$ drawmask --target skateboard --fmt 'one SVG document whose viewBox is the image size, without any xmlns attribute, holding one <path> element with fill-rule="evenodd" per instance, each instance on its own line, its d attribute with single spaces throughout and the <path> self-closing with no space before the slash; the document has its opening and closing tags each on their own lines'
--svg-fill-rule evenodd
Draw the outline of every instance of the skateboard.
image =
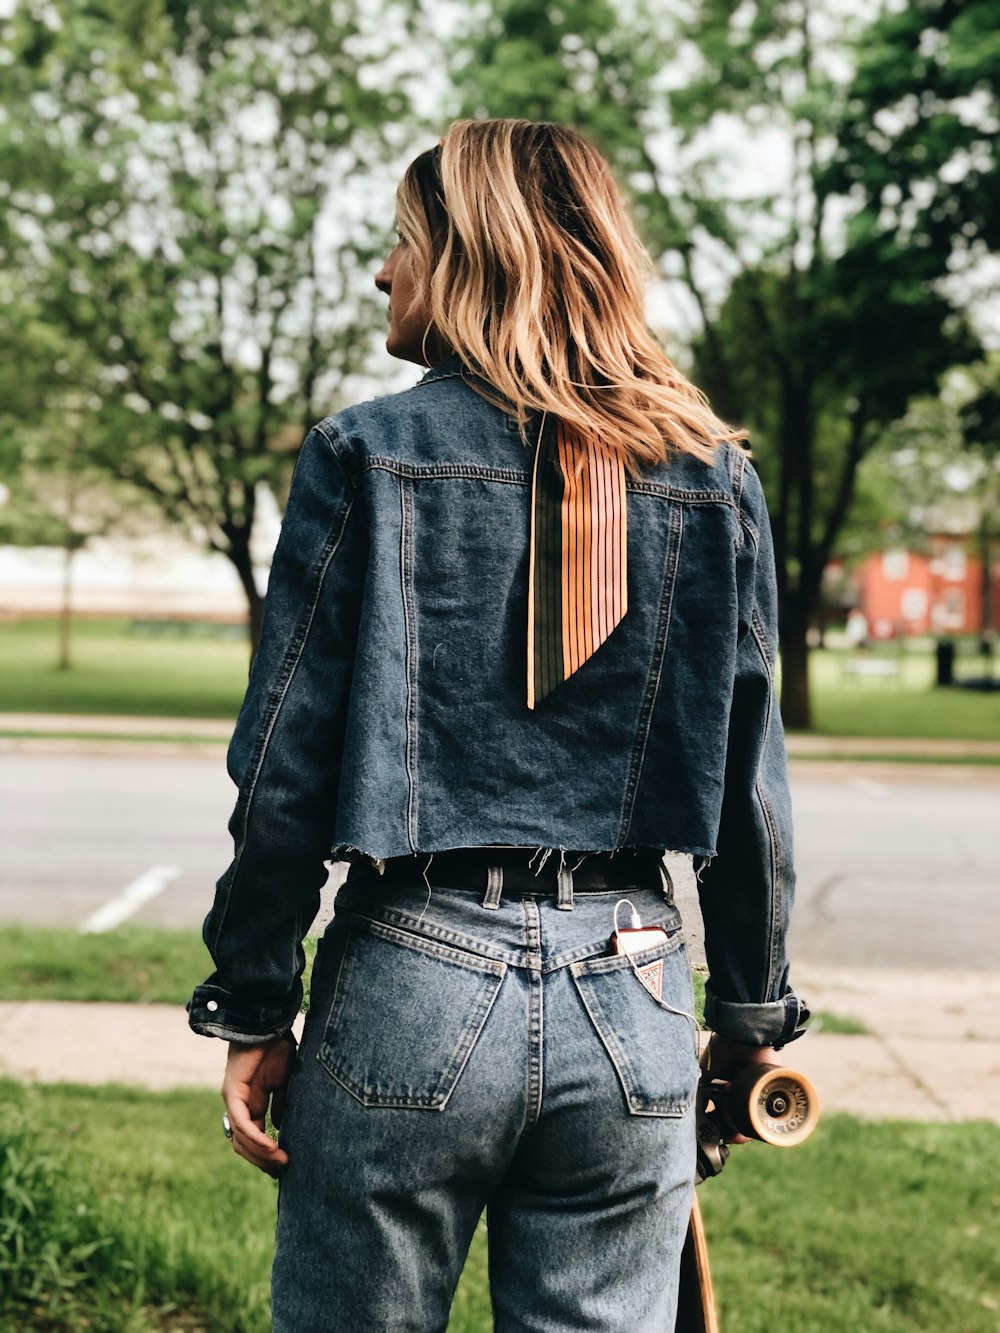
<svg viewBox="0 0 1000 1333">
<path fill-rule="evenodd" d="M 697 1139 L 696 1185 L 722 1171 L 730 1153 L 725 1137 L 738 1133 L 776 1147 L 792 1147 L 804 1142 L 814 1130 L 819 1119 L 819 1103 L 814 1087 L 803 1074 L 781 1065 L 763 1064 L 746 1066 L 731 1083 L 703 1076 L 699 1085 L 696 1105 Z M 681 1258 L 679 1297 L 675 1333 L 719 1333 L 705 1233 L 697 1197 L 693 1197 L 691 1216 Z"/>
</svg>

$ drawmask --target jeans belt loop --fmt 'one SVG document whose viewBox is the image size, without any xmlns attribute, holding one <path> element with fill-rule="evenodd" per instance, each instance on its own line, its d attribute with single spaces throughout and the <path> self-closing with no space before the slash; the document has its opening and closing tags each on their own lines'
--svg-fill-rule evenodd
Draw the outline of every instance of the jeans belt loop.
<svg viewBox="0 0 1000 1333">
<path fill-rule="evenodd" d="M 503 882 L 503 866 L 491 864 L 487 868 L 487 887 L 482 903 L 483 909 L 498 910 L 500 906 Z"/>
<path fill-rule="evenodd" d="M 572 872 L 566 865 L 561 865 L 557 876 L 557 898 L 556 907 L 561 910 L 573 910 L 574 905 L 573 896 L 573 879 Z"/>
</svg>

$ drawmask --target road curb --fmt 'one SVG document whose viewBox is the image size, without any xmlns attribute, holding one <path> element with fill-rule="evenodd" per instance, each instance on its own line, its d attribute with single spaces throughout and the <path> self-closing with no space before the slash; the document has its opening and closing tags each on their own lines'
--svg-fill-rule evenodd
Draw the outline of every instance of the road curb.
<svg viewBox="0 0 1000 1333">
<path fill-rule="evenodd" d="M 977 761 L 940 763 L 936 762 L 860 760 L 846 756 L 835 759 L 815 759 L 789 756 L 789 772 L 792 777 L 823 777 L 842 780 L 846 776 L 873 781 L 901 781 L 1000 785 L 1000 762 L 985 764 Z"/>
<path fill-rule="evenodd" d="M 189 740 L 125 737 L 118 738 L 77 736 L 4 736 L 0 731 L 0 754 L 35 754 L 73 756 L 130 756 L 146 758 L 203 757 L 216 760 L 223 759 L 227 752 L 227 743 L 195 739 Z"/>
<path fill-rule="evenodd" d="M 225 759 L 229 741 L 190 736 L 133 735 L 43 734 L 6 734 L 0 727 L 0 754 L 135 757 L 149 758 L 202 757 L 216 760 Z M 1000 783 L 1000 758 L 983 760 L 977 755 L 942 762 L 933 755 L 885 759 L 857 754 L 811 756 L 789 751 L 790 772 L 803 775 L 843 777 L 846 772 L 854 772 L 876 780 L 888 778 L 931 781 Z"/>
</svg>

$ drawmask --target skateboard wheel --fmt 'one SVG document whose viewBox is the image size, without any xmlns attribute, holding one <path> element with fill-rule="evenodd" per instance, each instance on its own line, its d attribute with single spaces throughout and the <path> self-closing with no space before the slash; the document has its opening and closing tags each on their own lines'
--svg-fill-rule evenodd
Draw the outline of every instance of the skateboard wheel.
<svg viewBox="0 0 1000 1333">
<path fill-rule="evenodd" d="M 791 1069 L 775 1065 L 752 1065 L 744 1068 L 731 1084 L 726 1098 L 725 1115 L 739 1133 L 774 1146 L 791 1147 L 802 1143 L 813 1131 L 819 1119 L 818 1097 L 813 1086 L 805 1076 Z"/>
</svg>

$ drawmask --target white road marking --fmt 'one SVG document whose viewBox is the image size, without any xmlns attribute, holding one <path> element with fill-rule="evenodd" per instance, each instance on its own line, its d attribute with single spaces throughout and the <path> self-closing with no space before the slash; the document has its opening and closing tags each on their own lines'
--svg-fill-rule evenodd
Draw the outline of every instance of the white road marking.
<svg viewBox="0 0 1000 1333">
<path fill-rule="evenodd" d="M 849 780 L 849 785 L 866 794 L 881 797 L 887 797 L 890 793 L 890 786 L 865 777 L 854 777 Z"/>
<path fill-rule="evenodd" d="M 151 867 L 136 878 L 118 895 L 100 907 L 80 924 L 78 933 L 102 933 L 113 929 L 162 892 L 170 882 L 180 876 L 182 870 L 177 866 L 158 865 Z"/>
</svg>

